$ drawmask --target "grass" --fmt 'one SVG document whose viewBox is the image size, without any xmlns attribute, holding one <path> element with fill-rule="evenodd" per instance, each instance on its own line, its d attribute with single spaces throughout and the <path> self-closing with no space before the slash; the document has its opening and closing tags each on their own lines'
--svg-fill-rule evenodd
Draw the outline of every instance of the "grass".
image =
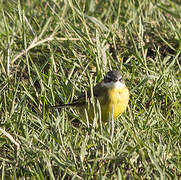
<svg viewBox="0 0 181 180">
<path fill-rule="evenodd" d="M 181 66 L 180 5 L 178 1 L 121 1 L 95 1 L 91 0 L 81 1 L 70 0 L 66 1 L 4 1 L 0 0 L 1 9 L 0 32 L 0 89 L 0 167 L 1 179 L 131 179 L 179 179 L 181 175 L 181 90 Z M 98 127 L 83 121 L 73 109 L 67 109 L 50 111 L 46 109 L 47 105 L 70 102 L 77 97 L 80 93 L 101 80 L 106 72 L 111 69 L 118 69 L 124 76 L 131 93 L 129 108 L 116 122 L 105 124 L 98 122 Z"/>
</svg>

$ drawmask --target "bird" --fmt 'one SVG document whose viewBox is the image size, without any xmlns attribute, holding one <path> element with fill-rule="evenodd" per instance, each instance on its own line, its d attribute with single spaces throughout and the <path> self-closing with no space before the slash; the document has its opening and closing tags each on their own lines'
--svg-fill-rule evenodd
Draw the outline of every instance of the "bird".
<svg viewBox="0 0 181 180">
<path fill-rule="evenodd" d="M 92 92 L 90 88 L 87 92 L 81 94 L 78 98 L 71 103 L 65 104 L 61 104 L 54 106 L 50 106 L 53 108 L 73 107 L 77 108 L 81 116 L 84 118 L 88 117 L 89 121 L 89 122 L 93 122 L 96 115 L 97 114 L 99 114 L 99 118 L 100 118 L 102 122 L 106 123 L 110 120 L 114 120 L 118 118 L 126 109 L 128 105 L 129 99 L 130 94 L 128 88 L 127 88 L 123 79 L 122 76 L 118 70 L 112 70 L 108 72 L 107 73 L 101 82 L 96 85 L 92 90 Z M 90 100 L 93 96 L 94 101 Z"/>
</svg>

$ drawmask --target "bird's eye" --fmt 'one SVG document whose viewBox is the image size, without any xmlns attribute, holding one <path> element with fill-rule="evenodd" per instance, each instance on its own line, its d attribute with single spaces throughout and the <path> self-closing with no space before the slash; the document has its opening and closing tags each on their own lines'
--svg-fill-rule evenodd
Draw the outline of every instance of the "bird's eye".
<svg viewBox="0 0 181 180">
<path fill-rule="evenodd" d="M 113 80 L 109 77 L 106 77 L 105 80 L 105 82 L 111 82 Z"/>
</svg>

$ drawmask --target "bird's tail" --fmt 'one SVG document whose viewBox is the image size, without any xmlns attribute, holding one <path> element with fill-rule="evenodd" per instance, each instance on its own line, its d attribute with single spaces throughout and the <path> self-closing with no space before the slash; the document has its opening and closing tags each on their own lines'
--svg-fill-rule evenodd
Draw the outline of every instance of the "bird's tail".
<svg viewBox="0 0 181 180">
<path fill-rule="evenodd" d="M 67 104 L 60 104 L 55 106 L 51 106 L 48 108 L 53 108 L 60 109 L 61 108 L 75 106 L 77 104 L 75 103 L 69 103 Z"/>
</svg>

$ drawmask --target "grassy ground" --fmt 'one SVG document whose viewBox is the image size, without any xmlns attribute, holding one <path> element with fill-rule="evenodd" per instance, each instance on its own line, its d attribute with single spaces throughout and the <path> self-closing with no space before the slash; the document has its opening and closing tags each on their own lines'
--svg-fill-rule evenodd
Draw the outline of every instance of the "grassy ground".
<svg viewBox="0 0 181 180">
<path fill-rule="evenodd" d="M 154 0 L 132 1 L 106 0 L 108 1 L 91 0 L 31 1 L 16 1 L 12 0 L 6 1 L 0 0 L 1 9 L 0 18 L 0 145 L 0 179 L 64 179 L 174 179 L 179 179 L 181 175 L 181 54 L 181 17 L 179 1 L 158 1 Z M 81 120 L 78 114 L 73 109 L 53 110 L 47 110 L 45 105 L 54 105 L 60 102 L 70 102 L 91 85 L 94 85 L 101 80 L 104 74 L 111 69 L 118 69 L 124 76 L 131 93 L 131 97 L 128 109 L 118 120 L 110 124 L 100 124 L 96 127 Z"/>
</svg>

